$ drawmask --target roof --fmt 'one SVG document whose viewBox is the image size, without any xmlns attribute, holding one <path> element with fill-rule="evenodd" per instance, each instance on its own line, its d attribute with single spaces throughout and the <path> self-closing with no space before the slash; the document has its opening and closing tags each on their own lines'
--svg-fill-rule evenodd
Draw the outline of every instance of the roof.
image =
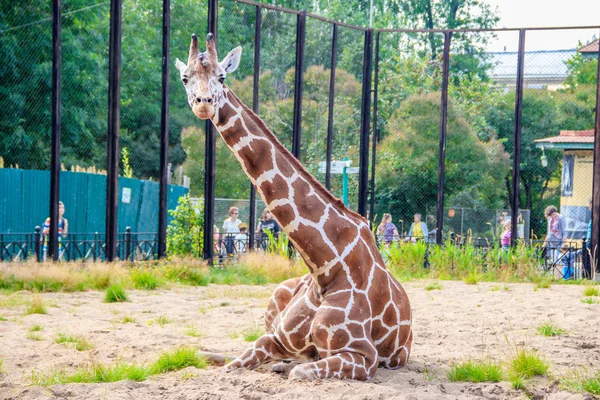
<svg viewBox="0 0 600 400">
<path fill-rule="evenodd" d="M 548 149 L 593 149 L 594 145 L 594 130 L 582 130 L 578 131 L 572 130 L 561 130 L 559 136 L 557 136 L 535 140 L 536 147 L 542 147 Z"/>
<path fill-rule="evenodd" d="M 524 82 L 525 86 L 538 85 L 543 85 L 561 83 L 566 80 L 568 73 L 566 61 L 576 54 L 576 49 L 567 49 L 563 50 L 535 51 L 525 52 L 524 65 Z M 514 85 L 516 84 L 516 80 L 518 60 L 518 52 L 488 52 L 489 61 L 492 65 L 490 72 L 490 77 L 498 82 Z"/>
<path fill-rule="evenodd" d="M 597 54 L 599 50 L 600 39 L 598 39 L 594 41 L 585 46 L 578 50 L 579 53 L 595 53 Z"/>
</svg>

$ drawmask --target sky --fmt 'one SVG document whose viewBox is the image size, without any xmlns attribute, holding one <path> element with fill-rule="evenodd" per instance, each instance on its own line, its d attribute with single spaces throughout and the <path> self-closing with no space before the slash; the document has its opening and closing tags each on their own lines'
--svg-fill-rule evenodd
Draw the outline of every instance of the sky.
<svg viewBox="0 0 600 400">
<path fill-rule="evenodd" d="M 573 26 L 600 26 L 600 0 L 485 0 L 481 0 L 494 8 L 497 7 L 500 20 L 496 27 L 500 28 L 552 27 Z M 578 40 L 584 43 L 600 36 L 600 29 L 589 29 L 587 30 L 573 30 L 543 31 L 539 32 L 531 31 L 526 33 L 526 51 L 541 50 L 554 50 L 571 49 L 577 47 Z M 488 45 L 488 51 L 505 51 L 518 51 L 518 32 L 503 32 L 498 34 L 498 38 Z"/>
</svg>

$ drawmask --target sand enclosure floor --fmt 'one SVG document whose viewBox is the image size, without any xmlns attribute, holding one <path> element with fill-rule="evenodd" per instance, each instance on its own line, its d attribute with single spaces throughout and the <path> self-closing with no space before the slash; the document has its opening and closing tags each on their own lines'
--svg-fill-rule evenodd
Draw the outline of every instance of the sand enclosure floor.
<svg viewBox="0 0 600 400">
<path fill-rule="evenodd" d="M 440 281 L 441 290 L 425 291 L 428 281 L 415 281 L 404 284 L 412 303 L 415 339 L 410 364 L 397 372 L 380 369 L 370 382 L 323 380 L 312 382 L 288 381 L 286 377 L 271 372 L 269 366 L 257 371 L 242 371 L 224 375 L 217 367 L 201 370 L 191 367 L 176 372 L 152 376 L 144 382 L 123 381 L 114 383 L 71 384 L 42 387 L 31 385 L 32 371 L 47 374 L 57 370 L 73 370 L 92 359 L 109 364 L 119 360 L 141 364 L 155 361 L 161 353 L 185 344 L 235 357 L 250 345 L 242 339 L 243 333 L 263 325 L 263 310 L 274 286 L 234 286 L 176 287 L 166 290 L 129 292 L 130 302 L 111 304 L 103 302 L 104 292 L 52 293 L 40 295 L 49 306 L 47 315 L 26 315 L 22 299 L 31 295 L 24 293 L 0 296 L 0 360 L 4 360 L 0 377 L 0 399 L 342 399 L 499 399 L 526 398 L 525 392 L 513 390 L 508 382 L 476 384 L 448 382 L 447 373 L 451 362 L 489 357 L 503 361 L 519 347 L 539 350 L 550 364 L 550 377 L 536 379 L 527 393 L 531 398 L 580 399 L 593 397 L 564 391 L 555 381 L 582 367 L 595 372 L 600 366 L 600 304 L 583 304 L 583 287 L 574 285 L 554 285 L 547 289 L 534 290 L 533 284 L 482 283 L 470 285 L 457 281 Z M 79 352 L 71 346 L 54 343 L 58 333 L 85 337 L 93 346 L 92 350 Z M 543 337 L 536 334 L 536 327 L 549 320 L 568 331 L 565 337 Z M 39 324 L 43 330 L 32 333 L 29 329 Z M 136 322 L 122 323 L 127 316 Z M 38 340 L 26 337 L 38 334 Z M 201 336 L 189 336 L 190 331 Z"/>
</svg>

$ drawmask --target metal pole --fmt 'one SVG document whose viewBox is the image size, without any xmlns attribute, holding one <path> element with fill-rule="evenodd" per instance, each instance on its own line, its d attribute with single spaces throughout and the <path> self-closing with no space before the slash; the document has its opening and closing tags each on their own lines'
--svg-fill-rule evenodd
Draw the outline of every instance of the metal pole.
<svg viewBox="0 0 600 400">
<path fill-rule="evenodd" d="M 295 79 L 294 84 L 294 103 L 293 126 L 292 149 L 292 154 L 298 159 L 300 159 L 301 143 L 302 100 L 303 90 L 304 51 L 305 47 L 306 19 L 306 13 L 303 12 L 297 15 L 296 48 Z"/>
<path fill-rule="evenodd" d="M 62 0 L 53 0 L 52 5 L 52 111 L 51 151 L 50 192 L 50 225 L 48 255 L 52 256 L 53 261 L 57 261 L 59 256 L 58 247 L 58 217 L 59 219 L 58 205 L 60 194 L 60 151 L 61 129 L 61 84 L 62 76 L 61 72 L 62 58 L 61 39 L 62 41 L 62 26 L 61 22 L 62 14 Z"/>
<path fill-rule="evenodd" d="M 358 203 L 358 213 L 365 217 L 367 212 L 368 178 L 369 139 L 370 129 L 371 86 L 372 72 L 373 40 L 373 30 L 369 29 L 365 31 L 363 67 L 362 98 L 361 116 L 360 139 L 359 180 Z"/>
<path fill-rule="evenodd" d="M 170 0 L 163 0 L 162 51 L 162 98 L 161 117 L 160 180 L 159 207 L 158 236 L 158 258 L 164 258 L 166 251 L 167 210 L 168 176 L 168 155 L 169 133 L 169 98 L 170 82 L 169 77 L 170 55 Z"/>
<path fill-rule="evenodd" d="M 255 29 L 254 54 L 254 66 L 253 89 L 253 111 L 258 115 L 259 107 L 260 59 L 261 33 L 262 17 L 261 8 L 262 7 L 256 6 Z M 256 218 L 256 190 L 252 182 L 250 185 L 250 199 L 249 222 L 249 250 L 254 249 Z"/>
<path fill-rule="evenodd" d="M 512 187 L 511 210 L 511 246 L 515 246 L 517 242 L 518 226 L 519 198 L 520 168 L 522 117 L 523 89 L 524 56 L 525 48 L 525 29 L 519 30 L 519 42 L 517 72 L 515 110 L 514 133 L 513 168 Z"/>
<path fill-rule="evenodd" d="M 335 99 L 335 76 L 337 61 L 337 36 L 338 28 L 337 24 L 332 24 L 332 40 L 330 76 L 328 111 L 327 143 L 326 152 L 326 165 L 325 186 L 329 191 L 331 187 L 331 162 L 333 146 L 333 127 L 334 115 L 333 115 Z"/>
<path fill-rule="evenodd" d="M 599 42 L 598 56 L 597 89 L 595 115 L 594 142 L 593 192 L 592 201 L 592 231 L 591 244 L 590 248 L 595 262 L 597 272 L 600 272 L 600 257 L 598 253 L 598 249 L 600 242 L 600 44 Z"/>
<path fill-rule="evenodd" d="M 380 32 L 377 32 L 376 38 L 375 57 L 374 95 L 373 102 L 373 127 L 372 150 L 371 175 L 370 202 L 369 219 L 372 225 L 375 221 L 374 209 L 375 199 L 375 181 L 376 159 L 376 152 L 377 142 L 379 138 L 377 127 L 378 97 L 378 84 L 379 62 L 379 54 Z"/>
<path fill-rule="evenodd" d="M 440 133 L 439 148 L 438 171 L 437 215 L 436 240 L 437 245 L 442 245 L 443 235 L 443 224 L 444 190 L 445 168 L 446 141 L 447 125 L 448 88 L 449 66 L 449 56 L 452 33 L 445 31 L 444 36 L 443 63 L 443 74 L 441 100 Z"/>
<path fill-rule="evenodd" d="M 108 118 L 107 163 L 107 190 L 106 213 L 106 248 L 105 253 L 107 262 L 113 261 L 116 255 L 118 196 L 119 139 L 120 123 L 120 90 L 121 68 L 122 0 L 111 0 L 110 23 L 109 66 Z"/>
<path fill-rule="evenodd" d="M 212 260 L 214 254 L 213 247 L 213 233 L 214 219 L 215 197 L 215 165 L 216 143 L 216 131 L 212 122 L 207 119 L 205 127 L 206 131 L 205 146 L 206 151 L 205 156 L 205 183 L 204 194 L 205 198 L 204 219 L 204 239 L 203 258 Z M 209 0 L 208 5 L 208 32 L 214 35 L 215 44 L 217 44 L 218 14 L 218 0 Z"/>
</svg>

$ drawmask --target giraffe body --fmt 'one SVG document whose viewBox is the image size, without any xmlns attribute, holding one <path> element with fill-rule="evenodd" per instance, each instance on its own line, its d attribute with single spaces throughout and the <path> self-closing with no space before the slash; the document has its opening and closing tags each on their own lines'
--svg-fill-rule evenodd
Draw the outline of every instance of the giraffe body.
<svg viewBox="0 0 600 400">
<path fill-rule="evenodd" d="M 277 139 L 260 118 L 245 106 L 230 89 L 223 85 L 224 75 L 239 64 L 240 48 L 235 49 L 219 64 L 216 60 L 215 42 L 209 33 L 206 53 L 197 53 L 197 39 L 193 37 L 187 66 L 178 60 L 178 65 L 194 114 L 203 119 L 210 118 L 286 234 L 307 264 L 310 274 L 287 281 L 278 287 L 270 300 L 265 316 L 267 332 L 239 357 L 224 367 L 225 372 L 240 368 L 252 369 L 272 360 L 298 360 L 306 362 L 294 367 L 289 374 L 291 379 L 346 378 L 365 380 L 371 378 L 379 365 L 393 369 L 406 365 L 412 345 L 411 312 L 408 298 L 402 287 L 386 268 L 366 219 L 349 210 L 323 187 Z"/>
</svg>

